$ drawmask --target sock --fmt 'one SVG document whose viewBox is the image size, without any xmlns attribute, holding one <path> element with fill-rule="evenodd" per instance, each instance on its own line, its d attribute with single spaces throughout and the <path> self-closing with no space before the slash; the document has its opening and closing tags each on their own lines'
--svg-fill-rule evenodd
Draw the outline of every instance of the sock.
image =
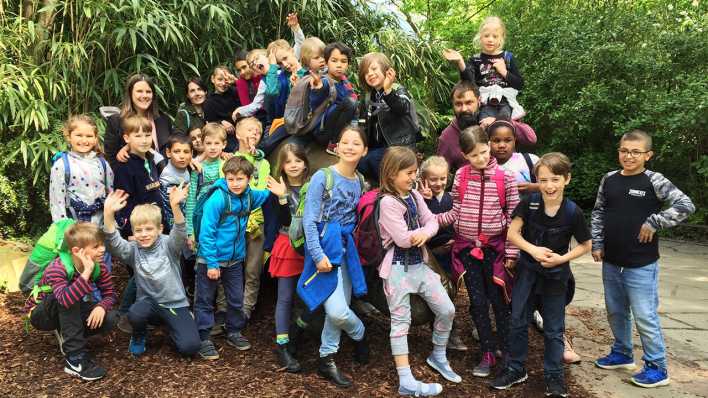
<svg viewBox="0 0 708 398">
<path fill-rule="evenodd" d="M 407 389 L 412 391 L 416 391 L 417 387 L 417 380 L 413 377 L 410 366 L 405 366 L 403 367 L 397 367 L 396 369 L 398 373 L 399 379 L 399 385 Z"/>
<path fill-rule="evenodd" d="M 276 337 L 276 343 L 279 345 L 283 345 L 288 343 L 289 341 L 289 337 L 287 333 L 283 334 L 278 334 Z"/>
<path fill-rule="evenodd" d="M 434 345 L 432 353 L 432 356 L 435 360 L 436 361 L 440 363 L 447 363 L 446 352 L 446 346 L 444 345 Z"/>
</svg>

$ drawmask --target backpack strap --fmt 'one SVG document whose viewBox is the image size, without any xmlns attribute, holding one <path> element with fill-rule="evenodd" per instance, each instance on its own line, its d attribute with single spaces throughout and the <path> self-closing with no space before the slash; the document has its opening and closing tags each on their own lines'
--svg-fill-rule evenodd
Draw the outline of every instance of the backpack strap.
<svg viewBox="0 0 708 398">
<path fill-rule="evenodd" d="M 66 188 L 67 194 L 68 196 L 68 188 L 70 183 L 71 177 L 71 171 L 69 162 L 68 153 L 66 152 L 60 152 L 60 156 L 62 160 L 64 168 L 64 177 Z"/>
<path fill-rule="evenodd" d="M 470 167 L 469 163 L 463 166 L 460 170 L 460 180 L 458 186 L 458 190 L 460 205 L 462 205 L 467 187 L 469 180 Z"/>
<path fill-rule="evenodd" d="M 186 126 L 186 130 L 185 133 L 189 134 L 189 129 L 191 126 L 191 118 L 188 111 L 186 109 L 182 108 L 179 111 L 184 113 L 186 117 L 186 122 L 187 122 Z"/>
<path fill-rule="evenodd" d="M 495 170 L 495 174 L 493 177 L 496 187 L 500 205 L 502 209 L 506 210 L 506 203 L 505 180 L 505 170 L 498 166 Z"/>
<path fill-rule="evenodd" d="M 512 53 L 509 51 L 504 50 L 502 54 L 506 65 L 508 68 L 510 64 L 513 57 Z"/>
<path fill-rule="evenodd" d="M 524 152 L 522 155 L 525 160 L 527 166 L 529 170 L 530 182 L 534 183 L 538 182 L 537 181 L 534 171 L 534 165 L 531 158 L 529 153 Z"/>
<path fill-rule="evenodd" d="M 109 186 L 107 170 L 107 163 L 105 159 L 102 155 L 98 155 L 98 158 L 100 163 L 103 170 L 104 178 L 104 184 L 106 193 L 106 197 L 109 193 L 111 187 Z"/>
</svg>

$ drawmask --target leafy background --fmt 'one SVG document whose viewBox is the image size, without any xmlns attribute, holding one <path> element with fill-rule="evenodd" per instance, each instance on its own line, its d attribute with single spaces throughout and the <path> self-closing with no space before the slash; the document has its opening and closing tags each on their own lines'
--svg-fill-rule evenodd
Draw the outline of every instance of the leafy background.
<svg viewBox="0 0 708 398">
<path fill-rule="evenodd" d="M 428 139 L 420 146 L 430 152 L 440 131 L 450 120 L 449 90 L 458 76 L 439 56 L 444 47 L 459 48 L 466 57 L 477 50 L 473 39 L 483 16 L 501 15 L 508 27 L 507 49 L 514 52 L 527 85 L 520 98 L 529 115 L 525 118 L 539 134 L 538 154 L 560 149 L 575 161 L 570 194 L 583 208 L 591 209 L 601 174 L 616 167 L 617 137 L 631 128 L 642 128 L 654 134 L 656 156 L 649 167 L 662 172 L 692 197 L 699 210 L 689 221 L 694 224 L 707 224 L 708 141 L 706 136 L 708 93 L 708 54 L 707 9 L 705 1 L 598 0 L 591 2 L 574 0 L 512 1 L 374 0 L 267 0 L 214 1 L 100 0 L 67 1 L 51 0 L 0 0 L 0 175 L 0 236 L 34 236 L 48 225 L 48 172 L 52 153 L 65 147 L 59 128 L 69 114 L 83 112 L 96 113 L 99 106 L 120 103 L 125 78 L 138 70 L 155 77 L 161 109 L 172 115 L 184 97 L 183 82 L 193 74 L 207 78 L 210 70 L 218 64 L 229 64 L 236 49 L 261 47 L 277 37 L 292 39 L 284 21 L 287 12 L 298 12 L 306 35 L 317 35 L 326 42 L 340 40 L 354 47 L 356 57 L 377 49 L 391 56 L 402 83 L 410 89 L 416 99 Z"/>
</svg>

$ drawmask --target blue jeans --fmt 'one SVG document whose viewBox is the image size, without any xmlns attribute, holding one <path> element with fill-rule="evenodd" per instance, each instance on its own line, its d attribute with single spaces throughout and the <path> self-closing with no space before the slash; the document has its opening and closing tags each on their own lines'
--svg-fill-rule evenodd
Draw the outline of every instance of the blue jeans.
<svg viewBox="0 0 708 398">
<path fill-rule="evenodd" d="M 643 359 L 646 363 L 651 363 L 663 369 L 667 369 L 665 346 L 657 311 L 659 302 L 658 291 L 658 262 L 635 268 L 628 268 L 614 265 L 607 262 L 603 262 L 602 276 L 605 295 L 606 310 L 609 324 L 615 340 L 612 347 L 613 351 L 632 357 L 632 317 L 634 317 L 644 352 Z"/>
<path fill-rule="evenodd" d="M 227 303 L 226 324 L 227 333 L 240 332 L 245 326 L 245 319 L 242 311 L 244 292 L 243 263 L 239 263 L 226 267 L 220 267 L 220 279 L 214 280 L 207 278 L 207 264 L 198 262 L 196 267 L 195 298 L 194 309 L 197 326 L 201 340 L 208 339 L 214 323 L 214 302 L 218 283 L 223 283 Z"/>
<path fill-rule="evenodd" d="M 172 309 L 161 306 L 149 297 L 136 302 L 131 307 L 128 316 L 134 334 L 145 334 L 148 323 L 157 325 L 164 324 L 168 327 L 170 337 L 174 343 L 177 350 L 180 354 L 187 356 L 193 355 L 200 349 L 200 341 L 194 319 L 190 313 L 188 307 L 172 308 Z"/>
<path fill-rule="evenodd" d="M 124 290 L 123 295 L 120 306 L 118 311 L 120 315 L 127 314 L 130 308 L 136 300 L 137 292 L 137 288 L 134 276 L 131 276 L 128 280 L 127 284 Z"/>
<path fill-rule="evenodd" d="M 360 341 L 364 336 L 365 328 L 362 322 L 350 308 L 352 286 L 345 262 L 341 266 L 333 268 L 331 272 L 337 272 L 338 280 L 337 287 L 324 304 L 324 309 L 326 314 L 324 325 L 321 336 L 320 357 L 324 357 L 328 355 L 334 354 L 338 351 L 342 329 L 355 341 Z"/>
<path fill-rule="evenodd" d="M 362 158 L 357 166 L 357 170 L 364 175 L 364 176 L 373 180 L 377 183 L 379 182 L 380 170 L 380 164 L 383 158 L 386 148 L 380 147 L 382 148 L 372 148 L 368 150 L 367 155 Z"/>
</svg>

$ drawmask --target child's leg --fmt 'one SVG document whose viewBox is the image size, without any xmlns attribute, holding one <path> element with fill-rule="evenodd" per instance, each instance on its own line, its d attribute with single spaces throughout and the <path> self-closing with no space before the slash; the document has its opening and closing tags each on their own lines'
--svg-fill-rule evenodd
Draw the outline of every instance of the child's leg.
<svg viewBox="0 0 708 398">
<path fill-rule="evenodd" d="M 181 355 L 190 356 L 198 352 L 200 347 L 200 339 L 194 319 L 191 315 L 188 307 L 174 308 L 170 308 L 158 307 L 157 309 L 160 319 L 167 325 L 170 336 L 175 345 L 177 350 Z"/>
<path fill-rule="evenodd" d="M 509 337 L 508 366 L 517 371 L 524 371 L 528 350 L 528 315 L 535 307 L 535 296 L 534 288 L 537 278 L 537 274 L 524 265 L 517 263 L 517 273 L 515 282 L 512 293 L 511 318 L 511 325 Z"/>
<path fill-rule="evenodd" d="M 243 300 L 244 296 L 243 287 L 243 264 L 239 263 L 230 266 L 221 268 L 221 283 L 223 284 L 226 296 L 227 305 L 226 320 L 226 330 L 228 334 L 240 332 L 245 327 L 245 320 L 243 314 Z"/>
<path fill-rule="evenodd" d="M 289 342 L 289 329 L 291 322 L 291 313 L 293 301 L 293 297 L 299 277 L 300 276 L 284 277 L 277 278 L 278 284 L 278 292 L 275 313 L 275 319 L 276 341 L 279 344 L 285 344 Z"/>
<path fill-rule="evenodd" d="M 324 308 L 326 313 L 324 326 L 321 337 L 320 357 L 324 357 L 337 352 L 339 347 L 341 332 L 343 329 L 354 341 L 361 341 L 364 337 L 365 328 L 362 322 L 350 308 L 349 304 L 351 296 L 351 283 L 345 263 L 340 266 L 336 270 L 338 279 L 338 283 L 336 289 L 324 303 Z"/>
<path fill-rule="evenodd" d="M 136 302 L 137 288 L 135 281 L 134 276 L 131 276 L 128 280 L 128 282 L 124 290 L 120 306 L 118 310 L 119 314 L 127 314 L 132 304 Z"/>
<path fill-rule="evenodd" d="M 263 229 L 261 225 L 259 234 L 254 234 L 258 236 L 253 238 L 253 235 L 247 235 L 247 249 L 245 265 L 245 286 L 243 304 L 243 312 L 246 319 L 250 318 L 257 302 L 260 285 L 263 263 L 263 259 L 264 249 L 263 251 L 264 239 Z"/>
<path fill-rule="evenodd" d="M 485 260 L 482 265 L 483 281 L 487 297 L 492 306 L 494 313 L 496 329 L 497 344 L 497 348 L 505 352 L 509 351 L 507 342 L 509 331 L 510 309 L 503 295 L 502 288 L 494 282 L 493 273 L 494 254 L 490 255 L 491 251 L 485 253 Z"/>
<path fill-rule="evenodd" d="M 483 282 L 484 278 L 481 262 L 470 255 L 467 250 L 462 252 L 461 256 L 466 272 L 465 271 L 464 279 L 470 302 L 470 314 L 480 337 L 480 348 L 483 353 L 492 352 L 494 348 L 492 340 L 491 321 L 489 315 L 489 304 Z M 484 261 L 488 261 L 485 257 Z"/>
<path fill-rule="evenodd" d="M 625 287 L 623 271 L 627 270 L 603 261 L 602 276 L 608 322 L 614 337 L 614 343 L 611 350 L 631 358 L 633 357 L 632 350 L 632 328 L 629 299 Z M 643 292 L 645 301 L 648 297 L 645 295 L 650 292 Z"/>
<path fill-rule="evenodd" d="M 394 264 L 388 279 L 383 280 L 383 288 L 389 309 L 391 325 L 390 332 L 390 341 L 392 354 L 394 357 L 409 354 L 407 338 L 411 322 L 410 294 L 416 292 L 414 289 L 415 281 L 409 279 L 409 273 L 404 270 L 404 266 Z"/>
<path fill-rule="evenodd" d="M 564 325 L 565 319 L 565 294 L 548 295 L 544 294 L 542 298 L 543 303 L 542 308 L 542 314 L 544 321 L 544 376 L 547 378 L 558 378 L 563 379 L 563 359 L 564 345 L 563 336 L 565 329 Z"/>
<path fill-rule="evenodd" d="M 315 135 L 315 139 L 321 144 L 333 143 L 342 129 L 352 122 L 357 109 L 357 101 L 349 96 L 336 102 L 327 109 L 324 115 L 324 119 L 321 130 Z"/>
<path fill-rule="evenodd" d="M 83 301 L 77 302 L 67 308 L 59 304 L 53 294 L 49 294 L 43 299 L 32 312 L 30 319 L 31 324 L 41 330 L 53 330 L 57 329 L 61 335 L 63 340 L 62 349 L 66 357 L 72 360 L 84 354 L 86 350 L 85 327 L 85 323 L 81 315 L 81 306 Z"/>
<path fill-rule="evenodd" d="M 214 324 L 214 299 L 218 280 L 212 280 L 207 277 L 207 268 L 206 264 L 198 262 L 197 265 L 195 279 L 195 290 L 194 313 L 198 331 L 201 340 L 208 340 L 210 335 L 211 329 Z"/>
<path fill-rule="evenodd" d="M 127 315 L 133 330 L 133 335 L 142 336 L 146 334 L 148 323 L 155 323 L 159 320 L 158 315 L 158 306 L 152 299 L 148 298 L 135 302 L 131 307 Z"/>
<path fill-rule="evenodd" d="M 421 271 L 420 286 L 418 293 L 424 298 L 432 312 L 435 314 L 435 320 L 433 326 L 432 341 L 434 345 L 441 346 L 446 346 L 450 335 L 455 314 L 455 308 L 447 292 L 440 281 L 440 276 L 427 266 L 421 263 Z"/>
</svg>

